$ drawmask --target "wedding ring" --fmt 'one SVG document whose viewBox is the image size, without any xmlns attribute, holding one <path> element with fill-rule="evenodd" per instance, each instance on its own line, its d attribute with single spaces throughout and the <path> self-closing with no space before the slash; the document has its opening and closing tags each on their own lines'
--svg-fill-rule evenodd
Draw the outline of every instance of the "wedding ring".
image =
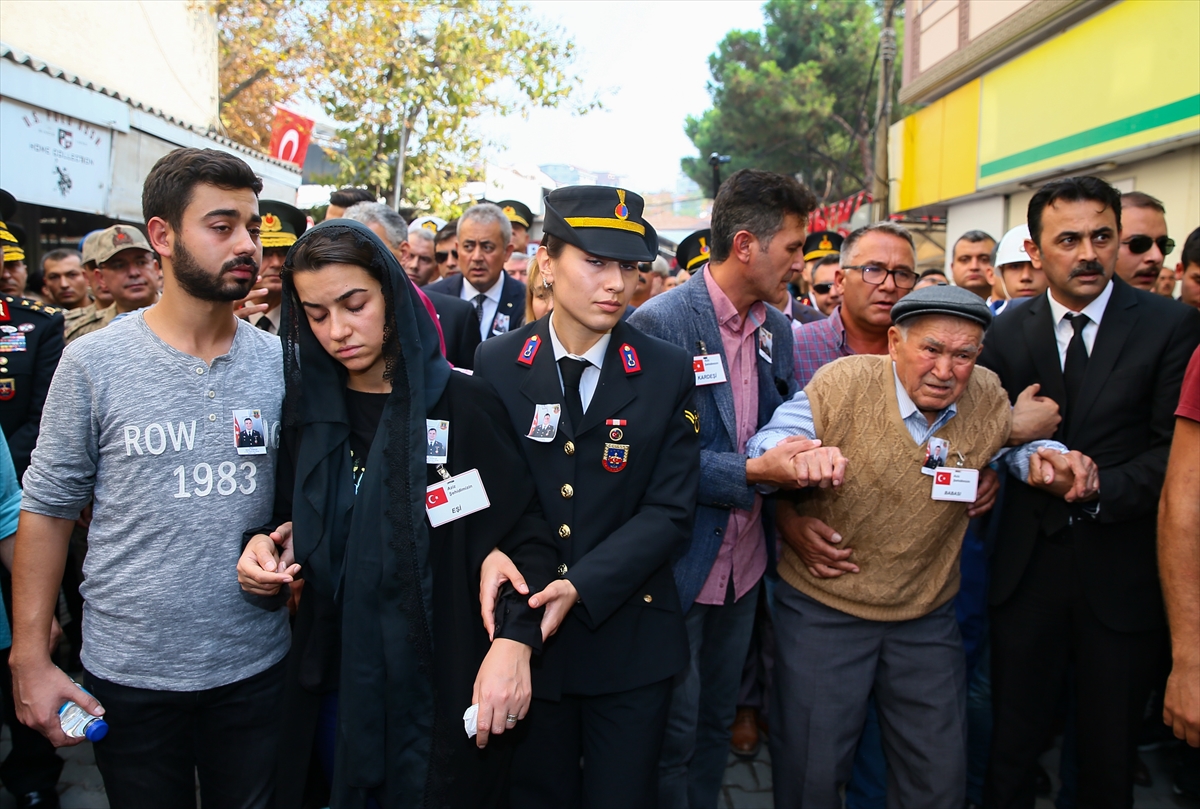
<svg viewBox="0 0 1200 809">
<path fill-rule="evenodd" d="M 506 718 L 507 723 L 513 724 L 512 723 L 517 723 L 518 717 L 512 714 L 508 714 Z"/>
</svg>

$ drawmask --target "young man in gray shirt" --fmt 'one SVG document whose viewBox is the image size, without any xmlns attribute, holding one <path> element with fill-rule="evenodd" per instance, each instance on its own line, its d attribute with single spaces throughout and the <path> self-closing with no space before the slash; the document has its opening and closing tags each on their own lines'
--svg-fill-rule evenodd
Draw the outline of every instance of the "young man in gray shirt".
<svg viewBox="0 0 1200 809">
<path fill-rule="evenodd" d="M 289 643 L 287 612 L 262 610 L 242 597 L 235 573 L 243 531 L 270 519 L 283 390 L 280 340 L 233 316 L 234 301 L 244 298 L 256 280 L 260 255 L 258 198 L 261 182 L 241 159 L 215 150 L 179 149 L 159 160 L 145 182 L 142 205 L 150 241 L 165 267 L 165 289 L 158 304 L 75 342 L 65 352 L 47 399 L 42 434 L 26 478 L 14 568 L 14 643 L 11 660 L 18 717 L 59 745 L 78 743 L 59 727 L 57 710 L 68 699 L 109 722 L 109 735 L 94 750 L 113 807 L 194 806 L 196 771 L 205 807 L 266 807 L 271 800 L 283 663 Z M 82 592 L 86 601 L 82 656 L 89 695 L 74 685 L 48 657 L 48 634 L 72 524 L 88 501 L 95 501 Z M 238 433 L 247 420 L 263 428 L 264 446 L 238 447 Z"/>
</svg>

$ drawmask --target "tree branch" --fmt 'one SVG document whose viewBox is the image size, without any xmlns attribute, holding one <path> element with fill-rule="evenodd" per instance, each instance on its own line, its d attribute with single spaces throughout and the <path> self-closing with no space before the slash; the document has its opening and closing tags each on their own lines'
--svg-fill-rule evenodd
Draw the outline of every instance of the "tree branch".
<svg viewBox="0 0 1200 809">
<path fill-rule="evenodd" d="M 220 98 L 220 105 L 223 106 L 233 101 L 239 95 L 255 83 L 265 77 L 269 72 L 269 68 L 263 67 L 257 70 L 254 74 L 234 87 Z"/>
</svg>

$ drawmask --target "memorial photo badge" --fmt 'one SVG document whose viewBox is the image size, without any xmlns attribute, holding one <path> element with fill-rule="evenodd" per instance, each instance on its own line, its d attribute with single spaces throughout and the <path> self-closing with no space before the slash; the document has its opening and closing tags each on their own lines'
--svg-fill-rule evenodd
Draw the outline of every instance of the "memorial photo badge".
<svg viewBox="0 0 1200 809">
<path fill-rule="evenodd" d="M 233 411 L 235 447 L 239 455 L 263 455 L 267 454 L 266 431 L 260 410 L 254 409 L 239 409 Z"/>
<path fill-rule="evenodd" d="M 448 421 L 427 419 L 426 424 L 427 447 L 426 464 L 440 464 L 446 462 L 448 457 Z"/>
<path fill-rule="evenodd" d="M 527 438 L 543 443 L 550 443 L 556 438 L 562 407 L 559 403 L 536 405 L 534 417 Z"/>
</svg>

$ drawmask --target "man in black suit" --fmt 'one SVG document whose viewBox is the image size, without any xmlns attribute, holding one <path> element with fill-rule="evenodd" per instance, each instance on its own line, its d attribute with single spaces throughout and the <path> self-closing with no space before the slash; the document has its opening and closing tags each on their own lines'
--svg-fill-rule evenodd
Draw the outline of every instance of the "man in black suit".
<svg viewBox="0 0 1200 809">
<path fill-rule="evenodd" d="M 500 207 L 490 203 L 480 203 L 468 209 L 457 223 L 458 243 L 458 261 L 462 274 L 449 276 L 424 288 L 425 293 L 441 293 L 469 302 L 473 307 L 481 341 L 514 330 L 524 323 L 525 285 L 504 272 L 503 267 L 513 251 L 511 222 Z"/>
<path fill-rule="evenodd" d="M 988 333 L 980 364 L 995 370 L 1013 400 L 1026 386 L 1037 383 L 1064 413 L 1057 438 L 1096 462 L 1099 492 L 1087 501 L 1066 502 L 1015 479 L 1009 481 L 994 553 L 991 587 L 994 738 L 985 797 L 986 807 L 1033 807 L 1036 758 L 1047 740 L 1068 675 L 1072 676 L 1078 707 L 1074 720 L 1078 745 L 1080 807 L 1131 807 L 1134 747 L 1155 661 L 1165 627 L 1155 554 L 1155 520 L 1173 429 L 1173 415 L 1188 357 L 1200 341 L 1200 312 L 1132 287 L 1114 276 L 1120 238 L 1120 194 L 1101 179 L 1078 177 L 1051 182 L 1029 201 L 1027 253 L 1049 281 L 1049 292 L 999 316 Z"/>
<path fill-rule="evenodd" d="M 453 366 L 473 370 L 475 351 L 481 341 L 475 311 L 471 304 L 457 297 L 433 291 L 427 287 L 420 290 L 428 297 L 435 307 L 444 339 L 446 358 Z"/>
</svg>

